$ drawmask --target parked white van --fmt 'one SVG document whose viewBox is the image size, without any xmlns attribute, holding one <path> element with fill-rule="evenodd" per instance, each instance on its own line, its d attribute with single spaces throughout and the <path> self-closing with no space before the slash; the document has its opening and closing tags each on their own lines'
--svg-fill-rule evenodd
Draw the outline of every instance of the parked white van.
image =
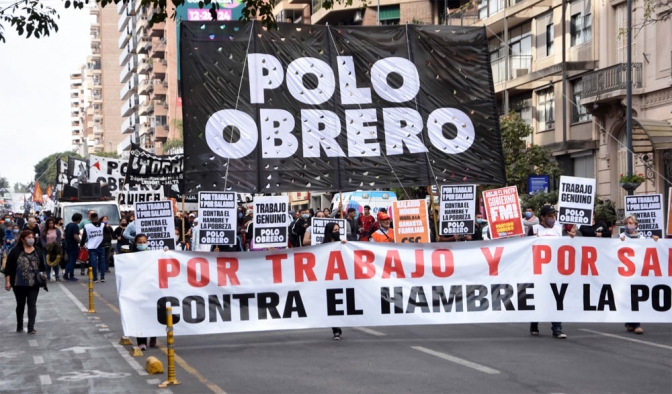
<svg viewBox="0 0 672 394">
<path fill-rule="evenodd" d="M 379 212 L 381 208 L 385 208 L 389 212 L 391 212 L 392 203 L 397 200 L 396 192 L 391 191 L 357 191 L 342 193 L 343 201 L 343 210 L 347 211 L 350 208 L 355 208 L 358 216 L 363 213 L 363 207 L 368 204 L 371 208 L 371 214 L 375 216 Z M 332 200 L 331 210 L 338 209 L 338 205 L 340 201 L 341 193 L 335 193 L 335 194 Z"/>
</svg>

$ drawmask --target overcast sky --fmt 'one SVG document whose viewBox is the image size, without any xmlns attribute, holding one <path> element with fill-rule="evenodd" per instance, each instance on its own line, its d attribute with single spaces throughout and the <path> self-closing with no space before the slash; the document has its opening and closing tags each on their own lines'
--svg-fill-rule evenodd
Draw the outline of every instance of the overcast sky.
<svg viewBox="0 0 672 394">
<path fill-rule="evenodd" d="M 59 31 L 48 37 L 37 39 L 20 36 L 8 24 L 4 24 L 6 43 L 0 43 L 0 135 L 2 143 L 3 159 L 0 168 L 0 176 L 8 178 L 12 185 L 17 181 L 25 183 L 34 178 L 34 166 L 43 158 L 53 153 L 71 149 L 70 96 L 69 75 L 85 62 L 90 51 L 89 30 L 91 16 L 86 8 L 81 10 L 65 9 L 61 6 L 62 2 L 48 1 L 60 13 Z M 0 0 L 0 7 L 9 2 L 6 0 Z"/>
</svg>

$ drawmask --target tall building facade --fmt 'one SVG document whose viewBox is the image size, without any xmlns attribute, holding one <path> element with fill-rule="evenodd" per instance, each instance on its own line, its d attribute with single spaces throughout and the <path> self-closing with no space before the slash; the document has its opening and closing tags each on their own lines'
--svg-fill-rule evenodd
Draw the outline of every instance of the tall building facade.
<svg viewBox="0 0 672 394">
<path fill-rule="evenodd" d="M 83 114 L 85 110 L 84 100 L 83 96 L 84 92 L 83 85 L 83 77 L 81 67 L 80 70 L 70 74 L 71 122 L 71 150 L 75 152 L 80 152 L 85 142 L 85 122 Z"/>
<path fill-rule="evenodd" d="M 322 0 L 283 0 L 272 10 L 277 20 L 286 22 L 340 25 L 413 24 L 444 24 L 456 26 L 483 26 L 488 34 L 494 86 L 501 115 L 514 110 L 534 129 L 527 143 L 541 145 L 549 149 L 565 175 L 597 178 L 599 199 L 614 201 L 622 218 L 625 192 L 619 185 L 619 177 L 626 172 L 625 125 L 626 60 L 627 48 L 625 34 L 627 13 L 626 0 L 599 2 L 588 0 L 483 0 L 419 1 L 381 0 L 379 8 L 376 3 L 364 5 L 356 2 L 351 6 L 336 4 L 329 11 L 322 8 Z M 661 193 L 667 196 L 672 178 L 672 46 L 672 19 L 644 24 L 644 8 L 636 7 L 633 12 L 633 33 L 632 59 L 635 172 L 645 174 L 646 180 L 634 193 Z M 663 7 L 655 10 L 652 17 L 662 19 L 670 9 Z"/>
</svg>

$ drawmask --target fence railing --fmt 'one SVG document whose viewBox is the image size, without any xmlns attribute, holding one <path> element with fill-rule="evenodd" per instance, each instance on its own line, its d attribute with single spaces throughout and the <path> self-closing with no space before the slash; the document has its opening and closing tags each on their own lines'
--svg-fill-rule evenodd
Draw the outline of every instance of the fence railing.
<svg viewBox="0 0 672 394">
<path fill-rule="evenodd" d="M 491 62 L 493 77 L 493 81 L 495 84 L 523 76 L 531 72 L 532 56 L 530 55 L 512 55 L 508 58 L 509 62 L 508 74 L 507 76 L 506 63 L 506 58 L 497 59 Z"/>
<path fill-rule="evenodd" d="M 582 98 L 591 97 L 618 90 L 623 90 L 627 89 L 626 79 L 627 67 L 627 63 L 621 63 L 586 74 L 582 77 L 583 85 Z M 632 63 L 632 88 L 642 88 L 642 63 Z"/>
</svg>

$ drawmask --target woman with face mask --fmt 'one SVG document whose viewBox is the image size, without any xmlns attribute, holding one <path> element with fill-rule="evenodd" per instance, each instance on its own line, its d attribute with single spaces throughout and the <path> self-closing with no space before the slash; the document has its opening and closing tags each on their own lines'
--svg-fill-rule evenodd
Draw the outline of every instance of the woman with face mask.
<svg viewBox="0 0 672 394">
<path fill-rule="evenodd" d="M 646 239 L 645 236 L 637 231 L 638 227 L 638 220 L 635 216 L 631 215 L 626 218 L 625 223 L 625 230 L 620 236 L 621 241 L 628 242 L 639 242 Z M 640 323 L 625 323 L 626 331 L 634 333 L 640 335 L 644 333 L 644 331 Z M 651 237 L 654 241 L 658 241 L 659 237 L 654 235 Z"/>
<path fill-rule="evenodd" d="M 307 227 L 303 238 L 303 243 L 301 243 L 305 246 L 309 246 L 311 245 L 312 237 L 312 226 L 308 226 L 310 227 Z M 325 218 L 324 212 L 318 210 L 315 217 L 318 218 Z"/>
<path fill-rule="evenodd" d="M 532 236 L 541 237 L 562 237 L 563 233 L 563 228 L 560 224 L 556 223 L 556 217 L 557 213 L 553 206 L 549 205 L 545 205 L 541 208 L 540 215 L 539 224 L 532 227 Z M 562 332 L 562 322 L 552 322 L 552 329 L 553 337 L 559 339 L 566 339 L 567 335 Z M 538 323 L 535 322 L 530 324 L 530 334 L 533 336 L 538 336 L 539 332 Z M 572 233 L 567 234 L 573 238 L 574 234 Z"/>
<path fill-rule="evenodd" d="M 340 242 L 343 244 L 347 243 L 345 239 L 341 240 L 340 235 L 340 228 L 337 223 L 331 222 L 326 225 L 322 244 L 334 242 Z M 333 327 L 332 330 L 334 340 L 341 340 L 342 331 L 341 327 Z"/>
<path fill-rule="evenodd" d="M 40 238 L 40 242 L 45 260 L 45 262 L 48 254 L 51 262 L 58 260 L 55 266 L 50 265 L 54 263 L 49 263 L 47 267 L 47 279 L 51 280 L 51 271 L 53 267 L 56 282 L 61 280 L 59 275 L 60 271 L 60 258 L 58 258 L 62 253 L 60 246 L 62 238 L 62 232 L 56 227 L 54 218 L 50 218 L 46 220 L 45 225 Z M 57 248 L 54 244 L 58 244 Z"/>
<path fill-rule="evenodd" d="M 135 253 L 142 252 L 149 250 L 149 245 L 147 236 L 144 234 L 137 234 L 134 239 L 133 245 L 132 246 L 131 253 Z M 147 349 L 147 338 L 137 338 L 137 343 L 139 348 L 143 351 Z M 151 337 L 149 341 L 149 347 L 156 347 L 156 337 Z"/>
<path fill-rule="evenodd" d="M 39 292 L 39 287 L 36 276 L 41 275 L 46 282 L 46 265 L 42 253 L 35 247 L 36 243 L 36 239 L 34 233 L 30 230 L 26 230 L 20 233 L 16 247 L 10 252 L 5 269 L 5 288 L 8 292 L 13 289 L 17 303 L 16 311 L 17 327 L 17 332 L 23 332 L 23 317 L 26 304 L 28 305 L 28 334 L 36 334 L 35 326 L 36 314 L 36 303 Z"/>
<path fill-rule="evenodd" d="M 106 273 L 110 273 L 110 267 L 114 265 L 112 258 L 112 241 L 115 235 L 113 228 L 109 224 L 109 216 L 102 216 L 100 220 L 102 224 L 103 228 L 103 241 L 101 244 L 105 249 Z"/>
</svg>

